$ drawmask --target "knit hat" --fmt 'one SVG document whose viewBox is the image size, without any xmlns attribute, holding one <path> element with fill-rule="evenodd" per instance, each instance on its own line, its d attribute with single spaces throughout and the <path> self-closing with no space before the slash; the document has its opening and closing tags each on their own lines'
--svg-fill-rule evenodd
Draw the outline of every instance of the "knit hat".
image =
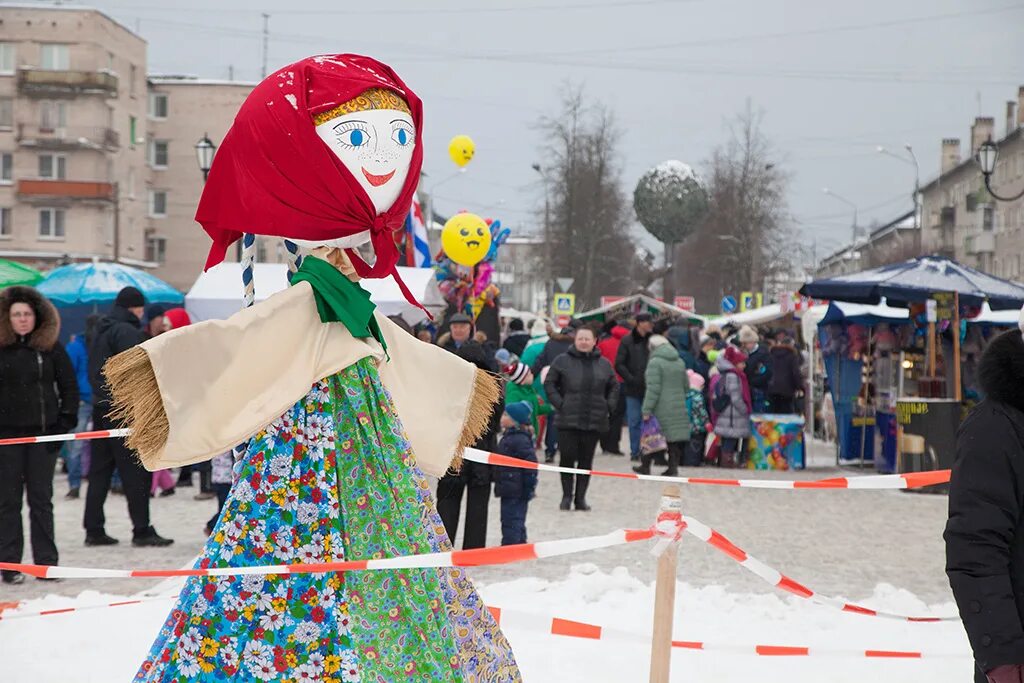
<svg viewBox="0 0 1024 683">
<path fill-rule="evenodd" d="M 653 350 L 659 347 L 670 343 L 667 338 L 659 334 L 652 334 L 648 340 L 649 348 Z"/>
<path fill-rule="evenodd" d="M 149 304 L 145 309 L 145 315 L 147 320 L 150 321 L 163 317 L 168 309 L 164 304 Z"/>
<path fill-rule="evenodd" d="M 518 401 L 505 405 L 505 413 L 519 425 L 526 425 L 531 423 L 533 410 L 529 403 L 525 401 Z"/>
<path fill-rule="evenodd" d="M 520 385 L 526 384 L 526 380 L 530 370 L 528 366 L 520 362 L 516 362 L 508 365 L 503 368 L 503 373 L 507 376 L 509 381 L 515 384 Z"/>
<path fill-rule="evenodd" d="M 537 317 L 531 325 L 530 332 L 531 337 L 540 337 L 548 335 L 547 328 L 547 324 L 545 320 Z"/>
<path fill-rule="evenodd" d="M 730 346 L 725 349 L 724 354 L 725 360 L 735 366 L 741 363 L 745 363 L 748 358 L 747 354 L 734 346 Z"/>
<path fill-rule="evenodd" d="M 506 366 L 512 364 L 512 360 L 513 354 L 504 348 L 500 348 L 495 353 L 495 360 L 502 366 Z"/>
<path fill-rule="evenodd" d="M 739 339 L 741 343 L 759 343 L 759 336 L 755 330 L 748 325 L 743 325 L 739 332 Z"/>
<path fill-rule="evenodd" d="M 176 329 L 190 325 L 192 321 L 186 310 L 183 308 L 175 308 L 169 310 L 164 314 L 172 329 Z"/>
<path fill-rule="evenodd" d="M 145 297 L 140 290 L 132 286 L 127 286 L 120 290 L 115 300 L 115 305 L 119 307 L 127 309 L 143 307 L 146 305 Z"/>
<path fill-rule="evenodd" d="M 692 369 L 688 369 L 687 374 L 690 388 L 695 389 L 699 391 L 703 389 L 705 382 L 704 377 Z"/>
</svg>

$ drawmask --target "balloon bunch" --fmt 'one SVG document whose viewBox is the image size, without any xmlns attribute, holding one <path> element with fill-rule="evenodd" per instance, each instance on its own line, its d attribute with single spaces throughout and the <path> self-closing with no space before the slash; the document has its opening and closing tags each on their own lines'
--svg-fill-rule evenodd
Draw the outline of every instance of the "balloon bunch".
<svg viewBox="0 0 1024 683">
<path fill-rule="evenodd" d="M 501 227 L 500 220 L 486 219 L 464 211 L 449 219 L 442 231 L 442 251 L 437 255 L 435 269 L 439 287 L 446 301 L 456 310 L 470 315 L 475 319 L 486 306 L 493 306 L 501 291 L 492 281 L 495 263 L 501 246 L 507 241 L 511 230 Z"/>
</svg>

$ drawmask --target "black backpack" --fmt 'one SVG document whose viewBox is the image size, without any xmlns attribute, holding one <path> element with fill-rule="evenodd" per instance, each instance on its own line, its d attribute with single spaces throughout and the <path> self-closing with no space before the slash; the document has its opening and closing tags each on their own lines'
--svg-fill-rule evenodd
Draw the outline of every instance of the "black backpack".
<svg viewBox="0 0 1024 683">
<path fill-rule="evenodd" d="M 712 406 L 715 412 L 720 414 L 726 410 L 731 404 L 731 397 L 725 388 L 727 375 L 724 373 L 719 376 L 719 381 L 715 384 L 714 395 L 712 399 Z"/>
</svg>

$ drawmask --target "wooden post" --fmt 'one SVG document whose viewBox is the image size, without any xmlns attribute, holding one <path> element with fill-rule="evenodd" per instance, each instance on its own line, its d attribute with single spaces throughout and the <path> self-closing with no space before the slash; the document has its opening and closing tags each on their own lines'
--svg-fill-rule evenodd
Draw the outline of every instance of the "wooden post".
<svg viewBox="0 0 1024 683">
<path fill-rule="evenodd" d="M 678 544 L 673 541 L 658 559 L 656 581 L 651 658 L 649 683 L 669 683 L 670 675 L 677 572 Z M 681 509 L 680 489 L 679 485 L 667 485 L 663 490 L 660 512 L 680 513 Z"/>
<path fill-rule="evenodd" d="M 954 398 L 959 403 L 962 399 L 961 364 L 960 324 L 959 303 L 959 294 L 955 291 L 953 294 L 953 347 L 954 393 Z"/>
</svg>

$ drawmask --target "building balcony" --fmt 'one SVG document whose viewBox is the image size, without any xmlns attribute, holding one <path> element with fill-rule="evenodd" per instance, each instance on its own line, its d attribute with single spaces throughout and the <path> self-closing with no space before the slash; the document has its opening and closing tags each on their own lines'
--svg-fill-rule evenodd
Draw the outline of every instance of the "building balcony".
<svg viewBox="0 0 1024 683">
<path fill-rule="evenodd" d="M 113 184 L 103 182 L 56 180 L 19 180 L 17 186 L 17 193 L 20 199 L 32 202 L 63 201 L 92 201 L 109 202 L 113 201 L 115 192 Z"/>
<path fill-rule="evenodd" d="M 120 134 L 115 130 L 103 127 L 71 127 L 49 128 L 18 123 L 16 139 L 20 146 L 41 150 L 92 150 L 108 152 L 114 152 L 120 149 Z"/>
<path fill-rule="evenodd" d="M 18 72 L 17 84 L 19 94 L 31 97 L 72 97 L 80 95 L 100 95 L 108 97 L 116 97 L 118 93 L 118 77 L 113 73 L 101 71 L 47 70 L 41 69 L 21 68 Z"/>
</svg>

